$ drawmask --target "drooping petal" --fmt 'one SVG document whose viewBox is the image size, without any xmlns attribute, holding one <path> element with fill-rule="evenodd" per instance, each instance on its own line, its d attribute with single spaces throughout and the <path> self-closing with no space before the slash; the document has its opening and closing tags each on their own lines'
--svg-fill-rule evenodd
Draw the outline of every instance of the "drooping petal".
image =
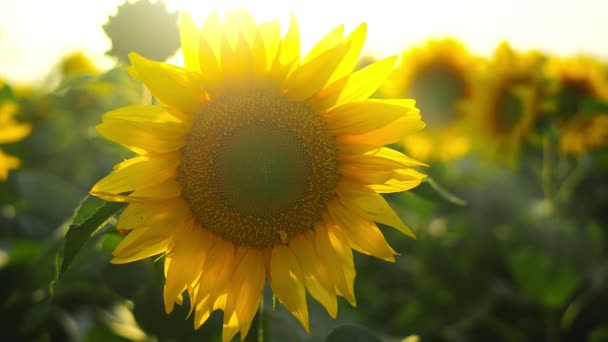
<svg viewBox="0 0 608 342">
<path fill-rule="evenodd" d="M 192 221 L 183 229 L 182 234 L 174 238 L 174 244 L 170 250 L 172 260 L 170 265 L 166 271 L 166 277 L 164 289 L 164 297 L 165 309 L 167 313 L 172 312 L 175 298 L 190 286 L 203 270 L 203 266 L 212 242 L 207 232 L 200 229 Z"/>
<path fill-rule="evenodd" d="M 137 229 L 130 231 L 114 250 L 112 253 L 113 257 L 110 262 L 117 264 L 127 263 L 139 260 L 165 252 L 168 248 L 171 242 L 172 236 L 179 235 L 179 231 L 183 229 L 186 224 L 186 218 L 182 217 L 172 217 L 171 219 L 161 223 L 160 221 L 155 222 L 145 229 Z"/>
<path fill-rule="evenodd" d="M 292 315 L 300 322 L 307 332 L 309 332 L 309 323 L 308 310 L 304 285 L 304 277 L 297 259 L 292 251 L 287 247 L 283 245 L 277 245 L 272 250 L 270 266 L 270 283 L 274 294 Z"/>
<path fill-rule="evenodd" d="M 249 330 L 252 321 L 260 304 L 265 278 L 266 271 L 264 258 L 261 251 L 253 248 L 241 247 L 246 250 L 245 254 L 239 264 L 236 268 L 230 282 L 231 286 L 226 304 L 228 313 L 234 308 L 240 327 L 241 336 L 246 336 Z"/>
<path fill-rule="evenodd" d="M 301 267 L 305 282 L 306 287 L 311 295 L 315 299 L 324 306 L 331 317 L 336 318 L 338 307 L 333 283 L 323 260 L 319 256 L 314 245 L 314 233 L 310 231 L 302 233 L 298 236 L 291 239 L 289 248 L 293 251 Z"/>
<path fill-rule="evenodd" d="M 381 195 L 372 190 L 361 187 L 353 183 L 342 181 L 338 186 L 338 194 L 341 200 L 346 205 L 353 208 L 357 208 L 367 217 L 373 221 L 391 226 L 397 229 L 404 234 L 409 236 L 415 239 L 415 234 L 405 225 L 401 219 Z"/>
<path fill-rule="evenodd" d="M 340 229 L 352 242 L 354 248 L 363 253 L 377 257 L 386 261 L 395 262 L 394 257 L 397 253 L 392 249 L 375 223 L 358 215 L 348 213 L 348 209 L 337 201 L 335 201 L 327 206 L 334 221 Z"/>
<path fill-rule="evenodd" d="M 332 279 L 337 293 L 345 298 L 352 306 L 356 306 L 356 301 L 354 293 L 354 281 L 356 274 L 352 255 L 352 251 L 346 244 L 347 242 L 339 239 L 338 233 L 331 231 L 326 221 L 316 225 L 314 234 L 315 240 L 315 247 L 319 254 L 320 258 L 324 261 L 330 276 Z"/>
</svg>

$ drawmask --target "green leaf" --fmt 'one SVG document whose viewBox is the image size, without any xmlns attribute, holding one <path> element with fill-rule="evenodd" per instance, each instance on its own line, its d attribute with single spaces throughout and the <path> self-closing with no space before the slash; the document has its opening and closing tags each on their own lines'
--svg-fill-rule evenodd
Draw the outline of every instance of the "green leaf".
<svg viewBox="0 0 608 342">
<path fill-rule="evenodd" d="M 338 327 L 329 333 L 324 342 L 381 342 L 381 339 L 366 328 L 360 326 L 352 325 L 345 325 Z"/>
<path fill-rule="evenodd" d="M 106 202 L 98 198 L 87 196 L 76 211 L 74 217 L 73 222 L 70 226 L 65 238 L 65 245 L 63 251 L 59 275 L 63 274 L 68 268 L 86 241 L 101 228 L 103 227 L 110 218 L 126 205 L 126 203 Z"/>
<path fill-rule="evenodd" d="M 467 201 L 453 194 L 446 189 L 432 178 L 427 176 L 419 186 L 409 191 L 425 199 L 432 201 L 441 201 L 450 203 L 459 206 L 465 206 L 468 204 Z"/>
</svg>

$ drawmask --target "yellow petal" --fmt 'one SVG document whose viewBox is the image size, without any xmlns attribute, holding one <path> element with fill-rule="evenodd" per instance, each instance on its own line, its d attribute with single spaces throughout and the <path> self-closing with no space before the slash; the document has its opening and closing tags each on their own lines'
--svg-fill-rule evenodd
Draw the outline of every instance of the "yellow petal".
<svg viewBox="0 0 608 342">
<path fill-rule="evenodd" d="M 25 124 L 11 123 L 11 124 L 0 127 L 0 144 L 16 142 L 22 139 L 30 134 L 32 128 L 30 124 Z"/>
<path fill-rule="evenodd" d="M 177 168 L 181 161 L 181 155 L 177 152 L 168 154 L 151 156 L 141 156 L 127 160 L 117 165 L 111 173 L 99 181 L 91 190 L 91 194 L 95 196 L 102 196 L 105 194 L 118 194 L 152 186 L 163 182 L 177 175 Z"/>
<path fill-rule="evenodd" d="M 337 45 L 341 42 L 344 31 L 344 26 L 345 25 L 341 24 L 329 32 L 322 38 L 316 44 L 310 51 L 303 61 L 305 63 L 311 60 Z"/>
<path fill-rule="evenodd" d="M 375 93 L 392 72 L 396 57 L 389 57 L 355 72 L 348 76 L 336 81 L 325 88 L 311 103 L 314 110 L 321 112 L 332 107 L 345 103 L 365 100 Z"/>
<path fill-rule="evenodd" d="M 408 138 L 425 127 L 425 123 L 418 118 L 403 117 L 381 128 L 365 133 L 357 135 L 341 135 L 337 137 L 338 143 L 343 144 L 373 145 L 380 146 L 400 142 L 407 138 Z"/>
<path fill-rule="evenodd" d="M 210 248 L 211 240 L 207 238 L 208 234 L 192 223 L 181 231 L 181 235 L 174 238 L 175 244 L 170 250 L 172 260 L 166 272 L 166 279 L 164 289 L 164 300 L 166 313 L 170 313 L 173 309 L 173 305 L 175 298 L 183 292 L 200 274 L 203 270 L 205 259 L 208 254 Z"/>
<path fill-rule="evenodd" d="M 336 134 L 348 134 L 353 135 L 366 133 L 383 127 L 399 119 L 408 116 L 412 112 L 414 116 L 416 111 L 411 110 L 414 104 L 414 100 L 403 100 L 399 103 L 392 100 L 383 100 L 369 99 L 364 101 L 347 103 L 334 108 L 324 114 L 329 127 L 332 132 Z"/>
<path fill-rule="evenodd" d="M 170 199 L 180 197 L 182 186 L 178 181 L 174 179 L 169 179 L 161 184 L 139 189 L 134 191 L 126 197 L 128 202 L 139 201 L 144 201 L 153 200 L 153 201 Z"/>
<path fill-rule="evenodd" d="M 344 41 L 350 43 L 350 48 L 348 52 L 343 59 L 328 82 L 330 84 L 338 80 L 351 74 L 359 59 L 359 55 L 363 46 L 365 39 L 366 39 L 367 27 L 365 23 L 361 23 L 355 30 L 354 29 L 348 37 Z"/>
<path fill-rule="evenodd" d="M 176 124 L 184 122 L 160 106 L 150 105 L 133 105 L 119 108 L 108 112 L 103 115 L 102 120 L 103 122 L 116 120 L 134 122 L 170 123 Z M 185 126 L 190 127 L 190 124 L 184 123 Z"/>
<path fill-rule="evenodd" d="M 415 234 L 403 223 L 401 219 L 390 206 L 382 196 L 375 192 L 356 185 L 350 182 L 342 181 L 338 186 L 338 194 L 342 201 L 349 207 L 357 208 L 368 218 L 376 222 L 388 225 L 394 227 L 404 234 L 409 236 L 415 239 Z"/>
<path fill-rule="evenodd" d="M 232 339 L 236 334 L 239 330 L 239 322 L 236 313 L 231 314 L 233 315 L 228 316 L 224 313 L 224 318 L 222 334 L 222 342 L 228 342 L 232 340 Z"/>
<path fill-rule="evenodd" d="M 161 102 L 175 109 L 172 114 L 177 115 L 181 118 L 191 121 L 191 117 L 200 111 L 205 101 L 205 94 L 203 88 L 202 80 L 198 79 L 191 73 L 186 72 L 186 70 L 164 63 L 149 60 L 135 53 L 130 53 L 129 58 L 131 62 L 133 70 L 135 70 L 137 78 L 143 81 L 153 95 Z"/>
<path fill-rule="evenodd" d="M 270 23 L 262 23 L 259 28 L 259 32 L 265 48 L 266 66 L 265 71 L 269 71 L 274 64 L 277 57 L 277 53 L 281 42 L 280 37 L 280 26 L 277 20 Z"/>
<path fill-rule="evenodd" d="M 0 181 L 4 181 L 8 178 L 8 174 L 9 170 L 18 168 L 20 165 L 20 161 L 19 159 L 6 154 L 1 150 L 0 151 Z"/>
<path fill-rule="evenodd" d="M 320 90 L 324 86 L 331 75 L 344 56 L 348 49 L 348 45 L 340 44 L 322 53 L 315 58 L 305 63 L 296 69 L 288 77 L 285 81 L 284 86 L 286 89 L 286 95 L 290 100 L 297 101 L 303 101 L 309 98 Z"/>
<path fill-rule="evenodd" d="M 235 270 L 230 282 L 232 288 L 229 293 L 226 304 L 227 312 L 231 312 L 232 307 L 236 313 L 240 326 L 241 338 L 247 335 L 252 321 L 260 304 L 265 278 L 265 262 L 261 251 L 256 249 L 244 247 L 239 247 L 246 250 L 245 254 Z"/>
<path fill-rule="evenodd" d="M 334 221 L 340 229 L 349 239 L 353 243 L 353 247 L 362 253 L 374 256 L 383 260 L 393 262 L 395 261 L 394 257 L 397 253 L 392 249 L 375 223 L 358 215 L 349 213 L 338 201 L 334 201 L 328 205 L 330 214 Z"/>
<path fill-rule="evenodd" d="M 185 69 L 200 72 L 199 55 L 200 33 L 197 26 L 194 22 L 190 15 L 185 12 L 182 12 L 179 20 L 179 26 L 181 45 L 184 61 Z"/>
<path fill-rule="evenodd" d="M 314 239 L 315 237 L 315 247 L 326 266 L 330 276 L 332 277 L 335 288 L 338 294 L 344 297 L 352 306 L 356 306 L 356 300 L 354 294 L 354 281 L 356 274 L 354 267 L 354 263 L 351 249 L 346 244 L 347 242 L 339 239 L 335 232 L 331 232 L 326 222 L 315 225 Z"/>
<path fill-rule="evenodd" d="M 292 12 L 290 19 L 290 26 L 288 31 L 286 35 L 282 41 L 278 53 L 278 62 L 284 66 L 294 62 L 299 59 L 300 53 L 300 35 L 297 20 L 294 14 Z"/>
<path fill-rule="evenodd" d="M 178 233 L 186 222 L 184 218 L 179 218 L 175 217 L 168 225 L 151 225 L 149 228 L 132 230 L 127 235 L 112 252 L 113 257 L 109 262 L 119 264 L 132 262 L 163 253 L 168 249 L 173 235 Z"/>
<path fill-rule="evenodd" d="M 147 228 L 154 225 L 170 225 L 169 222 L 177 217 L 182 217 L 190 214 L 187 204 L 182 200 L 170 200 L 168 201 L 158 201 L 139 203 L 130 203 L 122 212 L 117 223 L 117 228 L 123 230 L 129 230 L 141 228 Z"/>
<path fill-rule="evenodd" d="M 206 259 L 204 267 L 205 271 L 200 280 L 200 287 L 199 292 L 202 297 L 209 295 L 211 296 L 211 300 L 214 301 L 220 295 L 226 292 L 227 284 L 233 274 L 236 262 L 235 261 L 235 250 L 233 244 L 220 239 L 216 239 L 215 244 L 212 248 L 210 253 Z"/>
<path fill-rule="evenodd" d="M 283 245 L 277 245 L 272 250 L 270 266 L 270 283 L 274 294 L 286 308 L 302 325 L 307 332 L 309 332 L 309 321 L 303 275 L 297 259 L 291 250 L 287 247 Z"/>
<path fill-rule="evenodd" d="M 139 154 L 145 154 L 146 152 L 165 153 L 175 151 L 183 147 L 185 143 L 187 133 L 189 132 L 188 126 L 179 123 L 163 122 L 165 123 L 138 121 L 114 120 L 105 119 L 104 122 L 96 127 L 97 131 L 105 137 L 124 146 L 129 149 Z"/>
<path fill-rule="evenodd" d="M 301 267 L 305 282 L 306 287 L 311 295 L 315 299 L 324 306 L 331 317 L 336 318 L 338 309 L 335 290 L 324 262 L 319 256 L 315 248 L 313 231 L 309 231 L 301 234 L 291 239 L 289 247 L 294 253 Z"/>
</svg>

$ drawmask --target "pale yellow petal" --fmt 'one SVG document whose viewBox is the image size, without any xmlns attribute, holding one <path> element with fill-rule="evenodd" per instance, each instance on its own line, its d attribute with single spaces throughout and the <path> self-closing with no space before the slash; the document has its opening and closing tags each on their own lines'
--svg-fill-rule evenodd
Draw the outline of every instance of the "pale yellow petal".
<svg viewBox="0 0 608 342">
<path fill-rule="evenodd" d="M 283 245 L 277 245 L 272 250 L 270 266 L 270 283 L 274 294 L 292 315 L 300 322 L 307 332 L 309 332 L 309 324 L 308 309 L 306 301 L 306 294 L 304 284 L 304 278 L 300 266 L 296 257 L 290 249 Z"/>
<path fill-rule="evenodd" d="M 162 103 L 167 105 L 173 109 L 172 114 L 177 115 L 181 118 L 188 120 L 194 115 L 199 112 L 205 102 L 205 92 L 203 91 L 204 85 L 201 79 L 196 78 L 194 73 L 189 73 L 185 70 L 165 63 L 152 61 L 141 56 L 136 53 L 130 53 L 129 56 L 135 76 L 142 81 L 143 81 L 153 95 Z"/>
<path fill-rule="evenodd" d="M 336 46 L 341 43 L 344 31 L 344 26 L 342 23 L 332 30 L 327 33 L 324 37 L 320 39 L 303 60 L 304 64 L 309 61 L 320 55 L 326 51 Z"/>
<path fill-rule="evenodd" d="M 286 95 L 290 100 L 297 101 L 303 101 L 309 98 L 320 90 L 325 84 L 347 51 L 348 47 L 347 45 L 340 44 L 322 53 L 315 58 L 303 64 L 292 73 L 288 77 L 285 81 L 284 86 L 286 89 Z"/>
<path fill-rule="evenodd" d="M 290 19 L 290 26 L 288 31 L 286 35 L 282 41 L 280 47 L 278 51 L 278 62 L 284 66 L 290 64 L 299 59 L 300 53 L 300 38 L 299 27 L 295 16 L 292 12 Z"/>
<path fill-rule="evenodd" d="M 187 70 L 191 70 L 196 72 L 200 72 L 199 54 L 200 34 L 199 30 L 197 26 L 190 15 L 185 12 L 181 12 L 179 20 L 179 26 L 181 45 L 184 61 L 184 65 Z"/>
<path fill-rule="evenodd" d="M 367 31 L 367 24 L 362 23 L 346 37 L 345 42 L 350 43 L 350 48 L 328 82 L 330 84 L 352 73 L 359 59 L 359 56 L 365 40 Z"/>
</svg>

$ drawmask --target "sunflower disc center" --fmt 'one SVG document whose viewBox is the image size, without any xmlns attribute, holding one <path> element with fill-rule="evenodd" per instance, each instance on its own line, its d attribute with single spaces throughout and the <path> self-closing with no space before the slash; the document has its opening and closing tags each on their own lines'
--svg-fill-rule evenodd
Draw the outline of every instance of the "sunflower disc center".
<svg viewBox="0 0 608 342">
<path fill-rule="evenodd" d="M 337 163 L 337 146 L 322 119 L 305 104 L 290 101 L 279 93 L 258 90 L 242 89 L 227 92 L 207 104 L 197 118 L 183 150 L 183 160 L 179 171 L 178 180 L 183 188 L 182 192 L 200 226 L 217 234 L 237 244 L 263 248 L 270 247 L 311 228 L 320 219 L 329 199 L 333 197 L 338 178 Z"/>
</svg>

